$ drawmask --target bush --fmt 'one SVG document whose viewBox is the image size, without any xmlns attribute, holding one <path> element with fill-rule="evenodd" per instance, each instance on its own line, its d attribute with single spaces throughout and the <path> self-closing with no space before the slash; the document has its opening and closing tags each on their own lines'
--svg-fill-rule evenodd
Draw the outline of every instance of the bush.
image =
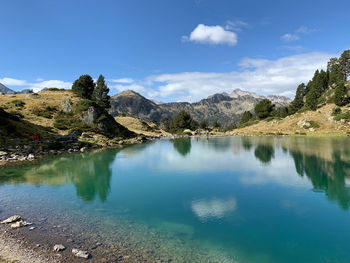
<svg viewBox="0 0 350 263">
<path fill-rule="evenodd" d="M 51 88 L 47 88 L 43 91 L 68 91 L 66 89 L 62 88 L 57 88 L 53 87 Z"/>
<path fill-rule="evenodd" d="M 281 118 L 280 117 L 276 117 L 270 116 L 272 117 L 266 117 L 268 118 L 264 119 L 264 121 L 269 122 L 275 120 L 281 120 Z"/>
<path fill-rule="evenodd" d="M 332 114 L 330 115 L 335 116 L 341 113 L 342 112 L 340 107 L 334 107 L 332 111 Z"/>
<path fill-rule="evenodd" d="M 19 120 L 24 118 L 24 115 L 21 113 L 17 111 L 11 111 L 8 113 L 12 116 L 9 116 L 9 118 L 15 120 Z"/>
</svg>

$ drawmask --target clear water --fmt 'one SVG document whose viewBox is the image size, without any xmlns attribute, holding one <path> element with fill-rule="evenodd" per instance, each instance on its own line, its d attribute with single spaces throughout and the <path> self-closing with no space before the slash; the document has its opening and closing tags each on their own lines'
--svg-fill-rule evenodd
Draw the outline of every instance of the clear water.
<svg viewBox="0 0 350 263">
<path fill-rule="evenodd" d="M 85 233 L 98 236 L 111 244 L 121 242 L 132 251 L 148 254 L 149 261 L 165 256 L 175 262 L 297 262 L 350 262 L 350 140 L 345 138 L 323 138 L 225 137 L 226 138 L 164 140 L 129 147 L 119 150 L 107 150 L 96 152 L 59 156 L 35 165 L 12 168 L 0 169 L 0 216 L 16 213 L 34 213 L 45 215 L 71 225 L 73 229 L 84 228 Z"/>
</svg>

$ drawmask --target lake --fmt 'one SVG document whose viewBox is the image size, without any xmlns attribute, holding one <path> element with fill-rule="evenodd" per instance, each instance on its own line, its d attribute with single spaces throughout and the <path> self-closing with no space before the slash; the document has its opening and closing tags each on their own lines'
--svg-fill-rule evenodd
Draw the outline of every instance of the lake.
<svg viewBox="0 0 350 263">
<path fill-rule="evenodd" d="M 39 228 L 37 232 L 54 233 L 66 239 L 74 237 L 76 244 L 87 247 L 95 259 L 104 258 L 123 257 L 123 262 L 244 262 L 252 263 L 339 262 L 350 262 L 350 140 L 345 138 L 265 137 L 224 137 L 220 138 L 188 138 L 172 140 L 161 140 L 119 149 L 105 150 L 52 157 L 35 164 L 0 169 L 0 220 L 16 213 L 36 223 Z M 103 248 L 91 248 L 91 243 L 100 242 L 104 244 Z"/>
</svg>

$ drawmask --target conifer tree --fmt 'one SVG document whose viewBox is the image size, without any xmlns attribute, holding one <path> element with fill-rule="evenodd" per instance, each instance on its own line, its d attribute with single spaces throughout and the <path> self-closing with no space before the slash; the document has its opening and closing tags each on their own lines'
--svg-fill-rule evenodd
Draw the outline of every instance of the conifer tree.
<svg viewBox="0 0 350 263">
<path fill-rule="evenodd" d="M 341 83 L 339 83 L 335 91 L 335 93 L 333 99 L 334 103 L 338 106 L 343 106 L 347 103 L 348 99 L 347 94 L 347 90 L 343 82 Z"/>
<path fill-rule="evenodd" d="M 242 116 L 240 122 L 240 124 L 244 124 L 245 123 L 252 119 L 253 116 L 251 112 L 249 111 L 245 111 Z"/>
<path fill-rule="evenodd" d="M 95 102 L 95 103 L 101 107 L 106 109 L 110 108 L 110 96 L 108 95 L 109 91 L 109 89 L 105 82 L 104 76 L 102 75 L 100 75 L 96 83 L 96 86 L 93 93 L 92 98 Z"/>
<path fill-rule="evenodd" d="M 73 83 L 72 87 L 72 91 L 79 97 L 86 99 L 91 99 L 95 86 L 93 79 L 88 75 L 82 75 Z"/>
</svg>

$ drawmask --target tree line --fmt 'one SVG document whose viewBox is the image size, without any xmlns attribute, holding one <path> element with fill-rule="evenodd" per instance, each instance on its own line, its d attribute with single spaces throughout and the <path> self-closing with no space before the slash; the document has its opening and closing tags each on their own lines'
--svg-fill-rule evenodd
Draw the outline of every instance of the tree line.
<svg viewBox="0 0 350 263">
<path fill-rule="evenodd" d="M 254 110 L 255 116 L 249 111 L 244 112 L 241 118 L 240 125 L 241 127 L 253 123 L 252 121 L 256 118 L 261 119 L 265 119 L 269 117 L 277 117 L 282 118 L 300 111 L 309 110 L 316 110 L 318 106 L 327 103 L 334 103 L 338 106 L 343 106 L 350 103 L 350 97 L 348 94 L 348 90 L 344 83 L 349 79 L 350 71 L 350 50 L 345 50 L 339 58 L 331 58 L 327 65 L 327 70 L 316 70 L 312 79 L 307 84 L 303 83 L 298 85 L 294 99 L 290 104 L 289 107 L 284 107 L 276 109 L 274 105 L 267 99 L 262 100 L 255 106 Z M 332 86 L 332 90 L 328 88 Z"/>
</svg>

